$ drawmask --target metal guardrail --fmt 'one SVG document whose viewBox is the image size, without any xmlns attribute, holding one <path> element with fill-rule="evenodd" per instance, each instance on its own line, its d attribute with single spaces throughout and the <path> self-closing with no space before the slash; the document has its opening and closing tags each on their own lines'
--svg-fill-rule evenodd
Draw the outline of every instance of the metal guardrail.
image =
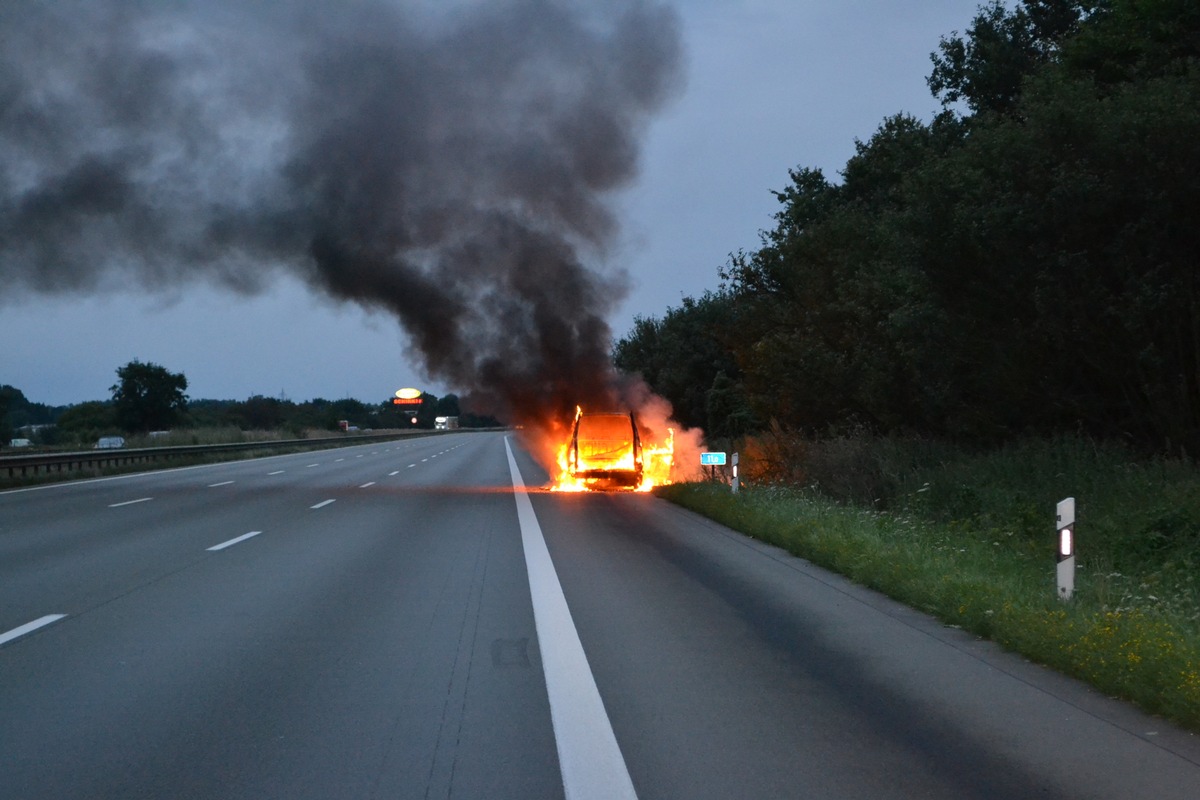
<svg viewBox="0 0 1200 800">
<path fill-rule="evenodd" d="M 0 457 L 0 474 L 12 478 L 30 476 L 53 472 L 61 473 L 88 470 L 96 470 L 108 467 L 157 462 L 193 456 L 268 450 L 282 450 L 299 447 L 313 449 L 442 434 L 461 431 L 423 431 L 386 434 L 371 434 L 313 439 L 300 439 L 208 445 L 191 445 L 132 449 L 118 448 L 62 453 L 47 453 Z"/>
</svg>

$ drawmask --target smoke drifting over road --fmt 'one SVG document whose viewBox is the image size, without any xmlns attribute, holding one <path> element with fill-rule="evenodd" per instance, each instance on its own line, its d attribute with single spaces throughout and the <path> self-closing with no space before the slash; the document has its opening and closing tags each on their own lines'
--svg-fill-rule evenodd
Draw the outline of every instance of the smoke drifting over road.
<svg viewBox="0 0 1200 800">
<path fill-rule="evenodd" d="M 27 293 L 87 293 L 111 287 L 171 289 L 201 280 L 242 292 L 263 291 L 278 272 L 292 272 L 332 297 L 392 312 L 406 330 L 429 377 L 462 389 L 480 405 L 515 419 L 567 411 L 565 404 L 615 401 L 606 317 L 625 292 L 624 273 L 588 268 L 602 261 L 615 229 L 606 198 L 635 177 L 640 131 L 681 85 L 679 23 L 671 9 L 651 0 L 526 0 L 451 4 L 418 13 L 414 2 L 81 2 L 9 3 L 0 8 L 0 276 L 8 303 Z"/>
</svg>

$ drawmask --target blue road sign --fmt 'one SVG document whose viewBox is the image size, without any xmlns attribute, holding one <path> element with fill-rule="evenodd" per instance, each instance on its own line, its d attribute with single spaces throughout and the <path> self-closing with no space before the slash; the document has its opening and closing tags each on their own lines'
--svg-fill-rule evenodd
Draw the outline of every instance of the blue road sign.
<svg viewBox="0 0 1200 800">
<path fill-rule="evenodd" d="M 701 465 L 708 465 L 713 466 L 726 464 L 726 452 L 705 452 L 701 454 Z"/>
</svg>

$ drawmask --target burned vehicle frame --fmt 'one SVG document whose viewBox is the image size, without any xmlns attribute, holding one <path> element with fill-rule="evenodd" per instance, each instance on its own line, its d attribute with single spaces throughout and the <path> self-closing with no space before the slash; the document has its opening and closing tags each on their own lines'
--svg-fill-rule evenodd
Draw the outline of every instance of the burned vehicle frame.
<svg viewBox="0 0 1200 800">
<path fill-rule="evenodd" d="M 581 412 L 577 413 L 567 453 L 567 468 L 572 478 L 592 489 L 637 489 L 642 482 L 644 469 L 642 445 L 636 420 L 632 412 Z"/>
</svg>

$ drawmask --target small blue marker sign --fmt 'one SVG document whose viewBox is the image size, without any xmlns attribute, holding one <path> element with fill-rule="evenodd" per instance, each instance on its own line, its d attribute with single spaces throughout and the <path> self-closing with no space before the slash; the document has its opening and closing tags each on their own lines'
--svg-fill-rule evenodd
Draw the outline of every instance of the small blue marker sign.
<svg viewBox="0 0 1200 800">
<path fill-rule="evenodd" d="M 726 452 L 703 452 L 701 455 L 701 466 L 707 466 L 726 465 Z"/>
</svg>

